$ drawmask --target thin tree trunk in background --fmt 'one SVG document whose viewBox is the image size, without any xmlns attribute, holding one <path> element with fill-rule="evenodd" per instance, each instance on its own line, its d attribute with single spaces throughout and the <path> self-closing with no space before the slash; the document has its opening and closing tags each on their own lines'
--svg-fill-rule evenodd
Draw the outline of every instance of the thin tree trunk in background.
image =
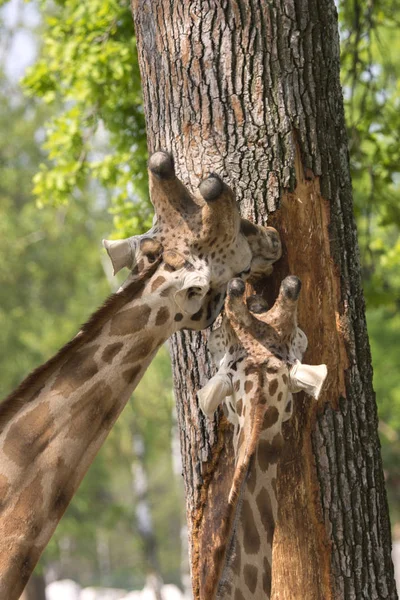
<svg viewBox="0 0 400 600">
<path fill-rule="evenodd" d="M 174 154 L 177 172 L 185 183 L 197 186 L 200 178 L 212 171 L 220 173 L 236 192 L 242 215 L 261 224 L 273 224 L 281 234 L 285 253 L 270 279 L 262 284 L 270 297 L 288 272 L 298 275 L 303 281 L 299 320 L 309 339 L 307 363 L 327 363 L 329 375 L 325 391 L 318 405 L 299 393 L 296 397 L 294 418 L 287 424 L 285 453 L 280 465 L 279 488 L 280 510 L 274 550 L 273 597 L 280 600 L 378 599 L 397 598 L 390 555 L 390 528 L 377 429 L 377 417 L 360 274 L 339 71 L 339 47 L 337 17 L 334 0 L 218 0 L 132 0 L 142 77 L 149 150 L 166 149 Z M 211 374 L 205 347 L 207 335 L 181 331 L 171 343 L 186 495 L 192 570 L 195 598 L 199 598 L 202 575 L 214 524 L 207 518 L 214 497 L 227 491 L 233 454 L 229 449 L 230 429 L 223 420 L 207 421 L 198 410 L 195 393 Z"/>
<path fill-rule="evenodd" d="M 186 519 L 184 513 L 181 516 L 182 521 L 180 529 L 180 548 L 181 556 L 180 583 L 186 598 L 192 598 L 192 589 L 190 573 L 190 568 L 188 552 L 188 533 Z M 182 460 L 180 448 L 180 434 L 177 419 L 176 405 L 174 405 L 172 409 L 172 423 L 171 442 L 172 464 L 174 474 L 177 479 L 176 485 L 179 487 L 179 493 L 183 492 L 182 485 Z"/>
<path fill-rule="evenodd" d="M 20 599 L 21 600 L 46 600 L 45 586 L 45 581 L 43 575 L 34 573 L 29 580 Z"/>
<path fill-rule="evenodd" d="M 148 478 L 146 470 L 145 457 L 145 443 L 142 435 L 136 428 L 132 432 L 132 454 L 134 458 L 132 465 L 132 485 L 136 508 L 136 526 L 143 545 L 143 549 L 146 567 L 146 586 L 153 591 L 155 600 L 163 600 L 162 593 L 162 589 L 163 583 L 157 553 L 157 543 L 153 527 L 148 495 Z"/>
</svg>

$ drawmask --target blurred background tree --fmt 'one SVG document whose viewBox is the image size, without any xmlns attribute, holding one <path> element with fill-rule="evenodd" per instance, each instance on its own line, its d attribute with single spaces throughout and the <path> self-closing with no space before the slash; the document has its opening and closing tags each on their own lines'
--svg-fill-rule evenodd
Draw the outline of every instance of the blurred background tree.
<svg viewBox="0 0 400 600">
<path fill-rule="evenodd" d="M 400 535 L 400 381 L 398 376 L 400 364 L 399 344 L 400 340 L 400 235 L 400 66 L 399 62 L 400 42 L 398 34 L 400 4 L 399 0 L 376 0 L 369 2 L 362 0 L 341 0 L 340 5 L 340 19 L 342 43 L 342 80 L 345 102 L 355 209 L 363 270 L 363 279 L 367 305 L 367 317 L 374 369 L 374 385 L 377 397 L 383 457 L 392 522 Z"/>
<path fill-rule="evenodd" d="M 148 227 L 152 214 L 147 195 L 146 146 L 139 73 L 129 0 L 44 0 L 27 6 L 42 18 L 34 30 L 38 53 L 34 65 L 27 70 L 23 84 L 25 97 L 16 81 L 7 72 L 7 59 L 20 29 L 32 30 L 32 19 L 24 19 L 12 29 L 9 14 L 28 11 L 19 0 L 12 0 L 4 7 L 0 28 L 2 62 L 0 66 L 0 282 L 0 324 L 2 371 L 1 390 L 4 396 L 34 367 L 50 356 L 77 331 L 79 323 L 90 314 L 110 290 L 109 272 L 102 262 L 99 240 L 105 236 L 124 237 L 142 232 Z M 354 192 L 377 395 L 383 456 L 393 525 L 400 523 L 400 396 L 399 365 L 400 217 L 400 95 L 398 54 L 400 50 L 398 35 L 400 0 L 339 1 L 342 48 L 342 77 L 349 135 Z M 179 536 L 183 521 L 182 492 L 171 449 L 176 448 L 171 381 L 167 351 L 161 351 L 88 474 L 43 557 L 41 565 L 51 577 L 71 577 L 83 584 L 109 585 L 134 588 L 143 587 L 145 575 L 157 568 L 162 579 L 180 584 L 181 545 Z M 140 518 L 137 478 L 139 461 L 146 478 L 145 500 L 153 527 L 152 551 L 157 561 L 152 561 Z M 133 442 L 136 437 L 142 441 L 139 454 Z"/>
</svg>

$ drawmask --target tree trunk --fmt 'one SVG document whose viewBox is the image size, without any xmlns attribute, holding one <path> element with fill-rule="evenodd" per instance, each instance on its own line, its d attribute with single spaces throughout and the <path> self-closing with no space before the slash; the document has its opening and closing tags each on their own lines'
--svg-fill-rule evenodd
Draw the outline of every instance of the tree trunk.
<svg viewBox="0 0 400 600">
<path fill-rule="evenodd" d="M 142 77 L 149 150 L 166 149 L 174 154 L 177 174 L 193 188 L 210 170 L 222 175 L 236 192 L 242 215 L 260 224 L 274 224 L 283 239 L 284 253 L 271 278 L 263 284 L 272 297 L 285 274 L 297 274 L 304 282 L 298 321 L 310 340 L 306 363 L 327 363 L 329 376 L 322 399 L 316 404 L 304 395 L 297 400 L 293 419 L 287 424 L 285 451 L 281 461 L 278 491 L 280 507 L 274 550 L 273 597 L 280 600 L 378 599 L 397 598 L 390 554 L 390 528 L 377 429 L 377 417 L 363 299 L 355 225 L 353 217 L 347 145 L 339 72 L 339 43 L 337 17 L 334 0 L 217 0 L 132 0 Z M 207 335 L 181 332 L 171 341 L 185 483 L 194 595 L 200 599 L 201 569 L 214 524 L 207 520 L 216 495 L 223 492 L 229 478 L 233 452 L 229 452 L 230 431 L 223 420 L 208 421 L 199 412 L 195 392 L 211 375 L 205 344 Z"/>
<path fill-rule="evenodd" d="M 45 586 L 45 582 L 44 578 L 42 574 L 33 573 L 26 586 L 21 596 L 20 600 L 46 600 Z"/>
</svg>

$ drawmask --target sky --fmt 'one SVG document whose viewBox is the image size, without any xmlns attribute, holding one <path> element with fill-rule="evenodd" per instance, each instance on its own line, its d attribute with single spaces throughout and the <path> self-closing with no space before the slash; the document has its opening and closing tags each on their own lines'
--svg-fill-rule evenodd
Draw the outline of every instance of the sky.
<svg viewBox="0 0 400 600">
<path fill-rule="evenodd" d="M 5 73 L 7 77 L 16 82 L 23 76 L 26 68 L 33 63 L 36 55 L 36 43 L 34 35 L 29 30 L 36 27 L 40 24 L 40 16 L 35 2 L 26 2 L 23 0 L 9 0 L 0 10 L 0 18 L 4 25 L 6 33 L 0 41 L 0 50 L 1 62 L 4 63 Z"/>
</svg>

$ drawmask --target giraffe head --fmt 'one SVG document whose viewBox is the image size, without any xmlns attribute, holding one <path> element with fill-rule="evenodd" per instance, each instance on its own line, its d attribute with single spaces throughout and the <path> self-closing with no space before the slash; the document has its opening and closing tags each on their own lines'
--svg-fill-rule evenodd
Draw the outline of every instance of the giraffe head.
<svg viewBox="0 0 400 600">
<path fill-rule="evenodd" d="M 246 279 L 269 274 L 272 270 L 272 265 L 281 255 L 281 244 L 276 230 L 270 227 L 264 228 L 241 218 L 232 190 L 217 175 L 212 174 L 201 182 L 196 193 L 192 195 L 176 176 L 172 157 L 166 152 L 160 151 L 152 155 L 149 161 L 149 179 L 150 195 L 156 214 L 152 227 L 146 234 L 122 240 L 104 241 L 104 245 L 112 261 L 115 273 L 127 266 L 132 272 L 123 287 L 129 284 L 132 277 L 161 252 L 162 260 L 160 275 L 164 280 L 160 284 L 158 293 L 171 296 L 176 305 L 176 311 L 180 316 L 180 326 L 195 329 L 201 329 L 211 324 L 219 313 L 223 303 L 228 282 L 234 277 Z"/>
<path fill-rule="evenodd" d="M 209 347 L 215 363 L 220 370 L 199 393 L 200 405 L 206 415 L 211 416 L 219 404 L 232 390 L 232 374 L 228 377 L 227 368 L 246 357 L 247 361 L 265 372 L 265 386 L 276 380 L 276 373 L 280 372 L 280 383 L 283 382 L 288 392 L 288 408 L 291 407 L 291 394 L 303 390 L 313 397 L 318 398 L 327 373 L 325 364 L 313 366 L 300 363 L 307 348 L 307 337 L 297 324 L 297 307 L 301 286 L 300 280 L 294 276 L 288 276 L 282 282 L 278 296 L 272 308 L 268 309 L 266 301 L 260 296 L 250 296 L 245 300 L 245 283 L 240 279 L 236 278 L 229 283 L 225 309 L 226 313 L 222 326 L 214 331 L 210 336 Z"/>
</svg>

